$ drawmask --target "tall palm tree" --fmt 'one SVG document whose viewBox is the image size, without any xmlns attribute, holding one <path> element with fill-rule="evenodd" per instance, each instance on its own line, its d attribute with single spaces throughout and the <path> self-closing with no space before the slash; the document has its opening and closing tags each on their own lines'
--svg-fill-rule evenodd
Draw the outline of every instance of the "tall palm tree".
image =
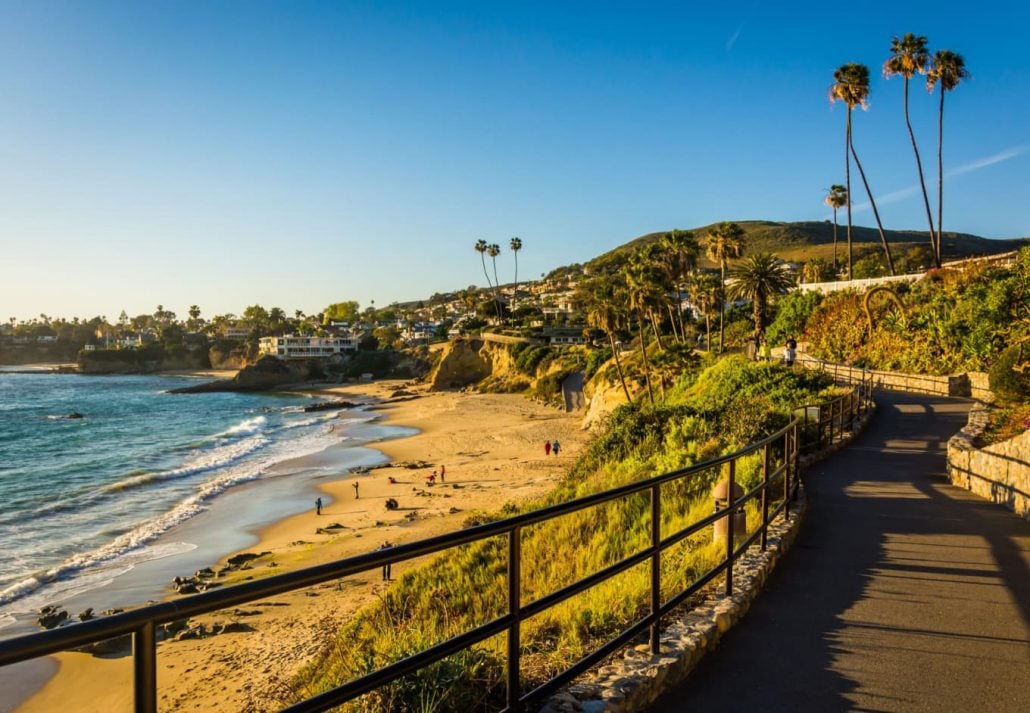
<svg viewBox="0 0 1030 713">
<path fill-rule="evenodd" d="M 581 300 L 586 304 L 585 315 L 588 324 L 605 332 L 608 337 L 622 388 L 628 403 L 632 403 L 614 334 L 624 320 L 625 310 L 626 294 L 614 280 L 602 276 L 584 284 L 581 291 Z"/>
<path fill-rule="evenodd" d="M 706 332 L 706 351 L 710 353 L 711 349 L 710 337 L 711 333 L 711 316 L 722 306 L 724 298 L 720 281 L 711 272 L 699 272 L 694 277 L 691 284 L 691 298 L 694 305 L 705 318 Z"/>
<path fill-rule="evenodd" d="M 936 84 L 940 83 L 941 87 L 939 109 L 938 144 L 938 205 L 937 236 L 935 250 L 935 256 L 936 264 L 940 266 L 942 245 L 943 164 L 942 155 L 944 100 L 946 92 L 954 90 L 963 79 L 970 77 L 970 73 L 966 70 L 963 57 L 955 52 L 944 50 L 940 50 L 934 54 L 927 78 L 927 90 L 932 92 Z"/>
<path fill-rule="evenodd" d="M 655 404 L 652 386 L 651 371 L 646 348 L 646 340 L 645 315 L 652 310 L 656 300 L 660 298 L 661 291 L 657 284 L 658 278 L 658 270 L 651 264 L 645 261 L 630 262 L 627 272 L 628 302 L 630 309 L 636 314 L 639 328 L 641 358 L 645 373 L 645 381 L 650 402 L 653 408 Z"/>
<path fill-rule="evenodd" d="M 742 228 L 737 224 L 733 222 L 724 221 L 712 227 L 704 239 L 707 257 L 720 265 L 720 284 L 725 294 L 726 263 L 727 259 L 739 257 L 743 254 L 746 235 Z M 720 322 L 720 354 L 723 350 L 724 338 L 724 316 L 726 305 L 724 300 L 719 314 Z"/>
<path fill-rule="evenodd" d="M 902 38 L 894 37 L 891 44 L 891 55 L 884 64 L 883 71 L 885 78 L 901 75 L 904 79 L 904 112 L 906 124 L 916 161 L 926 214 L 928 220 L 931 251 L 934 247 L 934 226 L 920 157 L 909 114 L 909 82 L 914 73 L 926 74 L 929 61 L 929 53 L 927 49 L 927 37 L 906 33 Z M 938 268 L 941 265 L 935 254 Z"/>
<path fill-rule="evenodd" d="M 684 342 L 683 315 L 683 292 L 685 288 L 689 273 L 696 268 L 699 255 L 699 246 L 693 233 L 689 231 L 674 229 L 661 238 L 660 244 L 667 256 L 672 281 L 677 293 L 677 319 L 673 320 L 674 332 L 678 321 L 679 337 L 680 342 Z"/>
<path fill-rule="evenodd" d="M 512 304 L 512 309 L 514 309 L 517 297 L 518 283 L 518 253 L 522 248 L 522 240 L 518 237 L 512 237 L 509 244 L 515 259 L 515 281 Z"/>
<path fill-rule="evenodd" d="M 734 268 L 730 275 L 735 279 L 729 286 L 728 291 L 730 297 L 747 299 L 752 302 L 752 316 L 754 327 L 754 338 L 757 346 L 765 327 L 765 318 L 770 302 L 778 296 L 784 294 L 796 284 L 785 262 L 771 254 L 763 253 L 750 256 L 741 264 Z"/>
<path fill-rule="evenodd" d="M 496 262 L 496 258 L 500 253 L 500 246 L 495 243 L 487 246 L 487 254 L 491 257 L 492 261 L 494 277 L 494 297 L 498 320 L 499 324 L 503 316 L 502 315 L 501 303 L 499 289 L 499 281 L 497 277 Z"/>
<path fill-rule="evenodd" d="M 843 101 L 848 106 L 846 129 L 846 151 L 850 148 L 850 155 L 854 159 L 862 180 L 873 211 L 891 275 L 895 274 L 892 257 L 875 201 L 853 143 L 852 128 L 852 111 L 855 106 L 867 107 L 869 92 L 869 70 L 865 65 L 854 63 L 847 63 L 834 72 L 835 83 L 830 88 L 830 102 Z M 849 220 L 849 247 L 850 245 L 851 215 L 850 168 L 849 163 L 846 167 L 846 179 L 849 198 L 848 206 Z M 851 254 L 849 248 L 849 280 L 851 273 Z"/>
<path fill-rule="evenodd" d="M 838 270 L 837 247 L 837 210 L 842 207 L 848 204 L 848 192 L 846 187 L 838 184 L 833 184 L 830 188 L 828 194 L 825 198 L 825 203 L 833 209 L 834 222 L 833 241 L 833 262 L 834 278 L 836 281 Z M 850 257 L 851 253 L 850 230 L 849 224 L 848 244 L 849 254 L 849 280 L 850 278 Z"/>
<path fill-rule="evenodd" d="M 492 289 L 492 285 L 490 281 L 490 278 L 485 265 L 485 254 L 490 247 L 484 239 L 478 239 L 474 246 L 474 250 L 480 254 L 481 258 L 481 262 L 484 274 L 487 281 L 487 286 Z"/>
</svg>

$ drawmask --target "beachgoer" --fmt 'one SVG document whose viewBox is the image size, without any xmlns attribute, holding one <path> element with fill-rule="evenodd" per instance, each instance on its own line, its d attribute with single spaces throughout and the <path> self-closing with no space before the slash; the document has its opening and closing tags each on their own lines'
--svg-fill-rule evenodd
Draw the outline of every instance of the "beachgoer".
<svg viewBox="0 0 1030 713">
<path fill-rule="evenodd" d="M 793 366 L 795 358 L 796 341 L 791 337 L 787 339 L 784 350 L 784 360 L 787 366 Z"/>
<path fill-rule="evenodd" d="M 355 499 L 359 499 L 359 483 L 355 480 L 352 485 L 353 485 L 354 490 L 355 494 Z"/>
<path fill-rule="evenodd" d="M 551 451 L 552 450 L 555 456 L 558 456 L 560 449 L 560 445 L 559 440 L 555 439 L 552 445 Z"/>
<path fill-rule="evenodd" d="M 382 581 L 390 581 L 391 577 L 391 564 L 384 564 L 382 567 Z M 379 550 L 383 550 L 391 548 L 393 545 L 389 541 L 385 541 L 380 547 Z"/>
<path fill-rule="evenodd" d="M 316 506 L 316 515 L 320 515 L 321 513 L 322 505 L 322 501 L 321 497 L 318 497 L 315 502 Z"/>
<path fill-rule="evenodd" d="M 434 485 L 436 477 L 436 472 L 434 471 L 433 473 L 427 476 L 426 477 L 426 481 L 427 485 L 431 486 Z"/>
<path fill-rule="evenodd" d="M 445 466 L 441 465 L 439 473 L 440 478 L 440 482 L 443 483 L 445 482 Z"/>
<path fill-rule="evenodd" d="M 766 338 L 764 336 L 761 340 L 760 352 L 760 356 L 761 360 L 766 362 L 770 362 L 772 357 L 771 353 L 771 349 Z"/>
<path fill-rule="evenodd" d="M 396 482 L 397 482 L 393 476 L 388 476 L 388 483 L 391 484 L 396 484 Z"/>
<path fill-rule="evenodd" d="M 545 456 L 549 456 L 551 452 L 552 446 L 551 441 L 546 441 L 545 444 L 544 448 L 545 452 Z"/>
</svg>

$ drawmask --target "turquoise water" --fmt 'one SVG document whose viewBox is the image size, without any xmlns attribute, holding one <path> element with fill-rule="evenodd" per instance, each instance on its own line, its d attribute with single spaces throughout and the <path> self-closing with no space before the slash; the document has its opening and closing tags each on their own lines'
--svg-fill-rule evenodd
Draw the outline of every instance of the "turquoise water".
<svg viewBox="0 0 1030 713">
<path fill-rule="evenodd" d="M 12 622 L 20 611 L 107 584 L 141 562 L 177 554 L 192 545 L 159 537 L 209 508 L 217 497 L 236 484 L 290 474 L 276 465 L 352 439 L 355 444 L 385 435 L 367 425 L 374 416 L 359 410 L 304 413 L 303 406 L 313 402 L 309 396 L 228 393 L 171 395 L 164 391 L 196 381 L 185 378 L 146 376 L 91 377 L 76 375 L 0 373 L 0 517 L 0 626 Z M 72 411 L 85 415 L 81 420 L 65 418 Z"/>
</svg>

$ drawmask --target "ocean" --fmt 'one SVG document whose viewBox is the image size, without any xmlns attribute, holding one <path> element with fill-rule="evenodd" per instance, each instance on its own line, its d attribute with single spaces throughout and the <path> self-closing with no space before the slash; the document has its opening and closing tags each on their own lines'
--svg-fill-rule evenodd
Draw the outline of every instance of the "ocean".
<svg viewBox="0 0 1030 713">
<path fill-rule="evenodd" d="M 97 608 L 126 604 L 125 597 L 106 596 L 105 588 L 117 591 L 119 579 L 153 561 L 179 558 L 185 567 L 197 564 L 195 551 L 209 538 L 221 544 L 202 553 L 201 567 L 251 541 L 239 534 L 312 506 L 318 479 L 345 476 L 350 467 L 382 462 L 382 454 L 361 444 L 410 433 L 410 429 L 375 424 L 376 414 L 359 409 L 304 412 L 316 399 L 308 395 L 224 393 L 171 395 L 165 391 L 196 382 L 195 378 L 159 376 L 102 376 L 9 373 L 0 370 L 0 581 L 0 638 L 23 632 L 35 610 L 46 604 L 84 603 Z M 205 523 L 203 515 L 248 487 L 246 498 L 238 498 L 231 516 Z M 167 581 L 136 583 L 133 596 L 159 598 Z M 321 452 L 333 454 L 298 466 L 295 459 Z M 84 418 L 68 419 L 74 411 Z"/>
</svg>

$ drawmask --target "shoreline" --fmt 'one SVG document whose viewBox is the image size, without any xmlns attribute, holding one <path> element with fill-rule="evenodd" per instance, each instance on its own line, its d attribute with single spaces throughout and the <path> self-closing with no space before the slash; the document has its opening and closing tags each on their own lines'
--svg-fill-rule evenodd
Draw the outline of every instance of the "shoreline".
<svg viewBox="0 0 1030 713">
<path fill-rule="evenodd" d="M 550 491 L 590 437 L 579 426 L 582 414 L 569 415 L 518 396 L 426 391 L 424 387 L 408 388 L 412 396 L 391 400 L 389 395 L 403 385 L 398 381 L 294 388 L 319 397 L 375 400 L 376 424 L 418 430 L 360 445 L 381 452 L 385 463 L 426 461 L 427 468 L 376 467 L 363 473 L 337 472 L 306 480 L 303 490 L 313 493 L 308 509 L 255 529 L 256 542 L 206 565 L 223 567 L 233 553 L 272 552 L 224 578 L 226 584 L 318 564 L 374 550 L 387 539 L 396 545 L 458 529 L 471 512 L 498 509 L 507 501 L 524 502 Z M 195 618 L 196 623 L 237 620 L 246 630 L 197 640 L 168 641 L 159 645 L 159 699 L 162 709 L 265 710 L 281 685 L 308 660 L 314 658 L 348 617 L 385 590 L 379 571 L 256 602 L 244 612 L 222 612 Z M 132 657 L 102 658 L 66 652 L 55 657 L 61 670 L 16 709 L 27 712 L 52 710 L 89 699 L 93 710 L 111 710 L 131 698 Z M 290 461 L 291 468 L 323 467 L 332 460 L 331 448 Z M 545 456 L 542 441 L 557 438 L 564 444 L 561 457 Z M 444 482 L 428 486 L 424 477 L 440 466 L 447 466 Z M 394 566 L 394 579 L 420 561 Z M 125 680 L 115 691 L 97 681 Z M 323 514 L 314 513 L 314 497 L 323 498 Z M 399 509 L 385 509 L 386 498 L 397 499 Z M 337 522 L 341 528 L 318 531 Z M 358 498 L 354 497 L 353 483 L 358 483 Z"/>
</svg>

